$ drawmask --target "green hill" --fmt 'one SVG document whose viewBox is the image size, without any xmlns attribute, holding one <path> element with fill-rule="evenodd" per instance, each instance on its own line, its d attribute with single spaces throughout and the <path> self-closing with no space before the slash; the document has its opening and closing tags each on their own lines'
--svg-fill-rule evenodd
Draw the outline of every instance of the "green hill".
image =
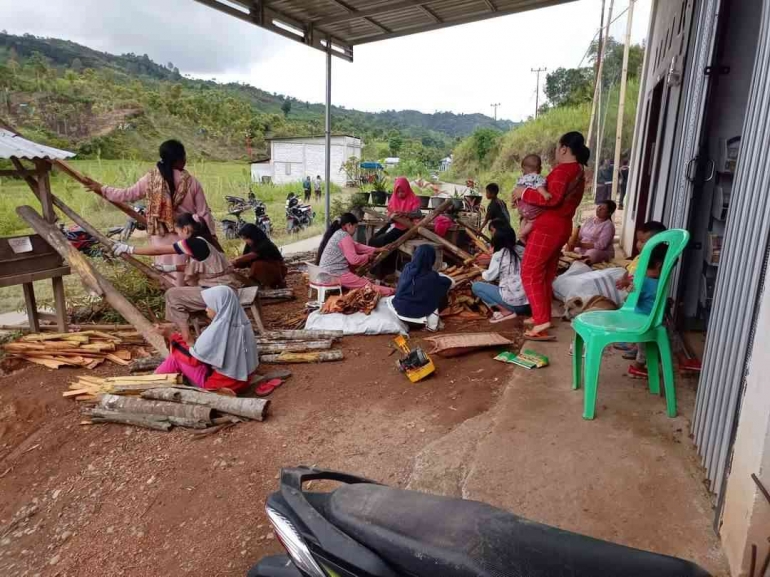
<svg viewBox="0 0 770 577">
<path fill-rule="evenodd" d="M 155 159 L 157 142 L 175 136 L 185 141 L 192 154 L 212 160 L 257 159 L 266 157 L 266 138 L 323 133 L 323 104 L 300 101 L 289 96 L 267 92 L 245 84 L 226 84 L 187 78 L 170 62 L 165 66 L 152 61 L 147 55 L 125 54 L 120 56 L 97 51 L 67 40 L 0 33 L 0 117 L 6 117 L 26 134 L 57 146 L 75 150 L 82 157 Z M 333 107 L 333 131 L 360 136 L 367 144 L 364 154 L 369 160 L 396 154 L 418 164 L 435 165 L 462 138 L 481 128 L 493 128 L 504 131 L 514 127 L 510 121 L 497 121 L 481 114 L 465 115 L 446 112 L 426 114 L 415 111 L 388 111 L 373 113 Z"/>
</svg>

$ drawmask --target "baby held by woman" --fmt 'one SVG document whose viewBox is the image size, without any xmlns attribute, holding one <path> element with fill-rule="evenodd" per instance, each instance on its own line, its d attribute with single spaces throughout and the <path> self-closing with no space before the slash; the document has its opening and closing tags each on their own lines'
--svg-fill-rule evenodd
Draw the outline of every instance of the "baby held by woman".
<svg viewBox="0 0 770 577">
<path fill-rule="evenodd" d="M 534 189 L 542 196 L 544 200 L 550 200 L 551 195 L 546 188 L 546 179 L 541 175 L 542 169 L 542 160 L 538 155 L 532 154 L 526 156 L 522 161 L 521 167 L 523 173 L 516 183 L 517 187 L 524 187 Z M 524 242 L 534 226 L 533 221 L 545 210 L 541 207 L 519 200 L 515 204 L 519 212 L 520 218 L 520 231 L 519 236 Z"/>
</svg>

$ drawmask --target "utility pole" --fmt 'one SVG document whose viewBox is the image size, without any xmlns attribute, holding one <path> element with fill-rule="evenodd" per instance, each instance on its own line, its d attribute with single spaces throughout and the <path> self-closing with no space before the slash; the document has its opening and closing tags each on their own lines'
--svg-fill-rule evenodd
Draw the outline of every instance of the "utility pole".
<svg viewBox="0 0 770 577">
<path fill-rule="evenodd" d="M 606 4 L 606 0 L 602 0 L 601 16 L 600 21 L 599 38 L 597 48 L 597 59 L 595 65 L 595 88 L 592 103 L 592 109 L 589 124 L 586 142 L 587 146 L 592 147 L 592 140 L 594 124 L 596 113 L 597 101 L 601 84 L 601 67 L 604 45 L 604 20 Z"/>
<path fill-rule="evenodd" d="M 539 114 L 539 106 L 540 84 L 540 74 L 548 70 L 545 66 L 541 68 L 532 68 L 530 72 L 536 73 L 537 77 L 536 100 L 535 120 L 537 119 Z"/>
<path fill-rule="evenodd" d="M 615 147 L 612 192 L 612 199 L 616 199 L 619 185 L 619 174 L 622 146 L 622 137 L 624 121 L 626 93 L 627 87 L 628 70 L 632 30 L 634 6 L 636 0 L 630 0 L 628 11 L 621 81 Z"/>
<path fill-rule="evenodd" d="M 610 0 L 609 10 L 605 33 L 605 40 L 598 55 L 599 61 L 598 72 L 598 76 L 595 93 L 594 112 L 591 119 L 592 123 L 589 129 L 589 144 L 593 131 L 593 125 L 594 115 L 596 116 L 597 132 L 596 141 L 597 145 L 593 151 L 595 164 L 593 183 L 594 196 L 596 194 L 601 153 L 601 135 L 599 132 L 602 126 L 601 115 L 602 89 L 603 71 L 604 59 L 609 37 L 609 30 L 612 20 L 612 16 L 614 5 L 614 0 Z"/>
<path fill-rule="evenodd" d="M 494 110 L 494 119 L 496 123 L 498 118 L 497 111 L 499 106 L 501 106 L 501 104 L 499 103 L 495 103 L 490 105 Z"/>
</svg>

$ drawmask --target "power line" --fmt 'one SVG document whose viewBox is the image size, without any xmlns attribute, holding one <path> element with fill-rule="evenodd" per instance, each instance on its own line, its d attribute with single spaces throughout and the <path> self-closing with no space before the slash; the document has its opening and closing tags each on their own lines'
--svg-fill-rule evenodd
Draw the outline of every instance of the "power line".
<svg viewBox="0 0 770 577">
<path fill-rule="evenodd" d="M 490 105 L 490 106 L 494 108 L 494 118 L 495 122 L 496 122 L 498 118 L 497 111 L 499 106 L 500 108 L 501 104 L 499 103 L 494 103 Z"/>
</svg>

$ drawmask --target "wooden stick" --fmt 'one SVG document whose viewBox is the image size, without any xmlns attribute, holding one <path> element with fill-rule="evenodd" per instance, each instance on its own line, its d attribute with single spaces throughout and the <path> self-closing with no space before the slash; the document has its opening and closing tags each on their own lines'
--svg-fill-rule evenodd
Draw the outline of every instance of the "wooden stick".
<svg viewBox="0 0 770 577">
<path fill-rule="evenodd" d="M 344 337 L 344 331 L 332 330 L 274 330 L 261 335 L 259 339 L 284 340 L 313 340 L 330 339 L 335 340 Z"/>
<path fill-rule="evenodd" d="M 399 247 L 418 234 L 420 227 L 426 227 L 441 214 L 447 210 L 453 203 L 451 198 L 445 201 L 425 217 L 416 225 L 414 225 L 395 241 L 389 245 L 386 251 L 379 253 L 375 259 L 371 262 L 362 266 L 357 270 L 357 274 L 361 276 L 365 275 L 369 270 L 383 261 L 394 251 Z"/>
<path fill-rule="evenodd" d="M 264 342 L 257 342 L 260 357 L 271 354 L 278 354 L 284 352 L 299 353 L 313 351 L 328 350 L 332 348 L 333 340 L 322 340 L 320 341 L 301 341 L 279 342 L 270 341 Z"/>
<path fill-rule="evenodd" d="M 466 230 L 466 232 L 470 233 L 480 239 L 486 243 L 490 243 L 491 239 L 488 237 L 481 231 L 462 221 L 458 218 L 457 224 L 462 227 Z"/>
<path fill-rule="evenodd" d="M 266 355 L 260 356 L 260 360 L 264 363 L 269 364 L 287 364 L 306 363 L 329 362 L 343 360 L 344 356 L 342 350 L 331 350 L 329 351 L 324 351 L 305 353 L 292 353 L 286 352 L 274 355 Z"/>
<path fill-rule="evenodd" d="M 123 413 L 95 408 L 84 411 L 84 414 L 91 418 L 92 422 L 97 423 L 114 423 L 131 425 L 155 430 L 166 431 L 170 430 L 172 425 L 165 417 L 154 415 L 147 415 Z"/>
<path fill-rule="evenodd" d="M 78 225 L 95 238 L 106 248 L 111 250 L 114 244 L 110 239 L 89 223 L 56 196 L 52 194 L 52 200 L 53 204 Z M 124 252 L 120 257 L 127 262 L 148 278 L 157 282 L 165 289 L 171 288 L 175 285 L 163 275 L 129 254 Z"/>
<path fill-rule="evenodd" d="M 142 392 L 142 398 L 146 399 L 170 401 L 174 402 L 201 405 L 212 408 L 218 411 L 254 420 L 263 421 L 267 414 L 270 401 L 265 399 L 232 397 L 205 392 L 194 391 L 176 388 L 163 388 Z"/>
<path fill-rule="evenodd" d="M 474 257 L 465 251 L 461 249 L 449 241 L 438 235 L 434 232 L 420 226 L 418 230 L 419 235 L 431 241 L 441 245 L 464 262 L 469 259 L 473 260 Z M 410 222 L 406 219 L 400 217 L 394 216 L 393 221 L 403 225 L 409 226 Z"/>
<path fill-rule="evenodd" d="M 138 330 L 147 341 L 163 356 L 168 356 L 168 351 L 164 339 L 156 332 L 151 324 L 132 304 L 95 270 L 85 257 L 67 241 L 66 237 L 58 230 L 56 226 L 43 220 L 31 206 L 21 206 L 16 209 L 17 214 L 26 222 L 69 262 L 71 269 L 79 275 L 87 287 L 101 296 L 124 318 Z"/>
<path fill-rule="evenodd" d="M 293 290 L 289 288 L 285 289 L 268 289 L 264 290 L 260 289 L 258 293 L 258 298 L 263 299 L 276 299 L 274 300 L 282 299 L 293 299 L 294 295 Z"/>
<path fill-rule="evenodd" d="M 134 373 L 152 371 L 158 368 L 164 361 L 164 359 L 159 357 L 149 357 L 147 358 L 134 360 L 129 366 L 129 372 Z"/>
</svg>

